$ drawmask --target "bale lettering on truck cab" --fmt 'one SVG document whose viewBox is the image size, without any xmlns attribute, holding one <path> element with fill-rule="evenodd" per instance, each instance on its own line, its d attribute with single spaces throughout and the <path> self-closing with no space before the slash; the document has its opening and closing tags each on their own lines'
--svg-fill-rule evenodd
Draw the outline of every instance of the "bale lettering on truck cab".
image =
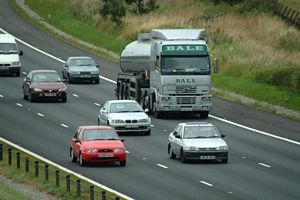
<svg viewBox="0 0 300 200">
<path fill-rule="evenodd" d="M 133 99 L 139 102 L 145 108 L 149 109 L 156 117 L 160 117 L 164 113 L 170 113 L 174 112 L 181 113 L 192 113 L 199 114 L 203 118 L 207 118 L 212 105 L 211 96 L 211 71 L 209 53 L 205 37 L 205 29 L 154 29 L 149 33 L 145 33 L 139 34 L 138 40 L 127 45 L 121 53 L 120 61 L 120 65 L 122 72 L 118 75 L 116 92 L 117 99 Z"/>
</svg>

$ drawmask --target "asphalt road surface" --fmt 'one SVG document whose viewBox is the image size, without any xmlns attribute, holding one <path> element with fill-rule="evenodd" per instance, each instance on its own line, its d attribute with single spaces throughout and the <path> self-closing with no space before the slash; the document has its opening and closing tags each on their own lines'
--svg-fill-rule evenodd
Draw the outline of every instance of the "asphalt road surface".
<svg viewBox="0 0 300 200">
<path fill-rule="evenodd" d="M 133 198 L 149 200 L 170 199 L 174 200 L 191 199 L 280 199 L 300 199 L 300 123 L 295 121 L 251 108 L 215 98 L 211 116 L 205 120 L 190 116 L 178 116 L 165 119 L 156 119 L 152 117 L 152 132 L 150 136 L 130 135 L 120 136 L 125 139 L 124 144 L 129 152 L 126 167 L 110 164 L 82 167 L 75 163 L 71 163 L 69 159 L 69 143 L 78 125 L 93 125 L 97 123 L 97 116 L 101 105 L 107 100 L 115 99 L 113 91 L 115 84 L 109 81 L 101 79 L 99 85 L 87 84 L 68 84 L 68 103 L 47 102 L 37 103 L 31 103 L 23 99 L 22 86 L 23 79 L 30 70 L 37 69 L 53 69 L 61 73 L 62 62 L 41 53 L 19 42 L 19 49 L 25 52 L 21 58 L 23 69 L 20 77 L 0 76 L 0 136 L 65 167 Z M 167 139 L 169 134 L 179 122 L 194 121 L 211 121 L 219 130 L 226 135 L 225 139 L 230 149 L 229 164 L 222 164 L 211 162 L 196 162 L 184 164 L 177 160 L 171 160 L 167 153 Z M 59 40 L 39 30 L 19 17 L 11 7 L 8 0 L 0 0 L 0 28 L 35 47 L 63 60 L 70 56 L 84 55 L 93 57 L 100 66 L 100 75 L 115 81 L 117 74 L 120 70 L 118 64 L 110 62 Z M 239 125 L 253 128 L 248 129 Z"/>
</svg>

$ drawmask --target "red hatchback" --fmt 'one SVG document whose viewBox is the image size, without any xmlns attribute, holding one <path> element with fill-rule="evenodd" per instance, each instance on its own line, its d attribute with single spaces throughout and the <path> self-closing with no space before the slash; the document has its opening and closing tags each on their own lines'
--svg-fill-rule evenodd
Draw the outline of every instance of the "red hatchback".
<svg viewBox="0 0 300 200">
<path fill-rule="evenodd" d="M 118 135 L 112 127 L 108 126 L 80 126 L 77 130 L 74 136 L 71 141 L 70 148 L 70 157 L 73 163 L 79 160 L 79 165 L 83 166 L 88 163 L 111 162 L 119 162 L 121 166 L 126 166 L 126 150 L 123 143 L 121 143 L 125 140 L 121 140 Z"/>
</svg>

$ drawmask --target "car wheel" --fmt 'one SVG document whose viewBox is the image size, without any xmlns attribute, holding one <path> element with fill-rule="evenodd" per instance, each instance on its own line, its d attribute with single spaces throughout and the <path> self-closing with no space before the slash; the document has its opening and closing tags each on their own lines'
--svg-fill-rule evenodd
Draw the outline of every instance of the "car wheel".
<svg viewBox="0 0 300 200">
<path fill-rule="evenodd" d="M 100 82 L 100 80 L 98 78 L 96 81 L 95 79 L 95 84 L 99 84 Z"/>
<path fill-rule="evenodd" d="M 61 101 L 65 103 L 66 101 L 67 103 L 67 97 L 63 97 L 62 96 Z"/>
<path fill-rule="evenodd" d="M 126 166 L 126 160 L 122 161 L 120 161 L 120 166 Z"/>
<path fill-rule="evenodd" d="M 184 154 L 182 149 L 181 148 L 180 155 L 180 159 L 182 163 L 185 163 L 187 160 Z"/>
<path fill-rule="evenodd" d="M 144 134 L 145 135 L 149 136 L 151 134 L 151 130 L 147 131 L 145 131 Z"/>
<path fill-rule="evenodd" d="M 168 148 L 168 152 L 170 156 L 171 159 L 175 159 L 176 157 L 176 156 L 173 152 L 172 148 L 171 147 L 169 143 Z"/>
<path fill-rule="evenodd" d="M 100 120 L 101 119 L 97 118 L 98 125 L 100 125 Z"/>
<path fill-rule="evenodd" d="M 73 83 L 73 79 L 72 81 L 70 77 L 69 75 L 69 73 L 67 76 L 67 80 L 69 84 L 72 84 Z"/>
<path fill-rule="evenodd" d="M 30 102 L 34 102 L 34 97 L 33 97 L 31 92 L 29 92 L 28 99 Z"/>
<path fill-rule="evenodd" d="M 83 158 L 81 152 L 79 155 L 79 162 L 80 166 L 85 166 L 86 164 Z"/>
<path fill-rule="evenodd" d="M 70 158 L 72 162 L 77 162 L 77 157 L 75 157 L 74 153 L 72 148 L 70 148 Z"/>
<path fill-rule="evenodd" d="M 205 119 L 208 118 L 209 112 L 210 111 L 201 111 L 200 113 L 200 117 L 201 119 Z"/>
<path fill-rule="evenodd" d="M 19 77 L 20 77 L 20 71 L 18 71 L 17 73 L 16 71 L 16 76 Z"/>
<path fill-rule="evenodd" d="M 222 163 L 228 163 L 228 158 L 224 158 L 226 159 L 222 159 L 221 162 Z"/>
<path fill-rule="evenodd" d="M 23 99 L 26 100 L 28 99 L 28 94 L 27 96 L 24 92 L 23 97 Z"/>
</svg>

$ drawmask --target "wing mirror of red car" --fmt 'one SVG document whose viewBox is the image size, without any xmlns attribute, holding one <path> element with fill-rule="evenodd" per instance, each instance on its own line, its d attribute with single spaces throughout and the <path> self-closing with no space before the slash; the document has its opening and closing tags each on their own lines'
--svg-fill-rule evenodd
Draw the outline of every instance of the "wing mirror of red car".
<svg viewBox="0 0 300 200">
<path fill-rule="evenodd" d="M 26 77 L 24 80 L 24 82 L 26 82 L 30 83 L 30 81 L 31 83 L 30 78 Z"/>
<path fill-rule="evenodd" d="M 121 142 L 124 142 L 125 140 L 126 139 L 121 139 Z"/>
<path fill-rule="evenodd" d="M 81 142 L 80 141 L 80 139 L 76 138 L 74 138 L 74 142 L 77 143 Z"/>
<path fill-rule="evenodd" d="M 67 81 L 67 79 L 62 79 L 62 82 L 66 83 Z"/>
</svg>

